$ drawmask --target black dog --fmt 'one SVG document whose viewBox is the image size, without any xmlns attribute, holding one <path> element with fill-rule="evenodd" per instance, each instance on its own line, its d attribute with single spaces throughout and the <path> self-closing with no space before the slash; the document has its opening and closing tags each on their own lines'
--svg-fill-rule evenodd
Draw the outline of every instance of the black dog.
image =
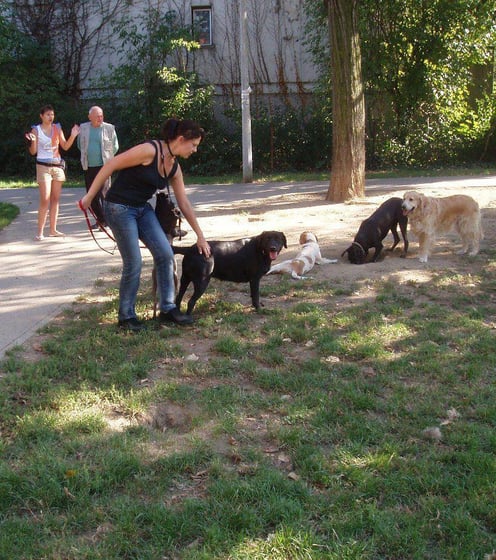
<svg viewBox="0 0 496 560">
<path fill-rule="evenodd" d="M 371 260 L 372 262 L 376 262 L 379 257 L 383 247 L 382 241 L 390 230 L 394 238 L 394 242 L 392 246 L 386 250 L 391 251 L 396 247 L 400 240 L 397 230 L 399 224 L 404 243 L 404 249 L 401 255 L 402 259 L 406 257 L 409 244 L 406 233 L 408 220 L 403 214 L 402 209 L 403 200 L 397 197 L 393 197 L 382 203 L 376 211 L 368 218 L 362 222 L 352 244 L 341 254 L 342 258 L 346 252 L 350 262 L 354 264 L 364 264 L 370 248 L 375 248 L 375 252 Z"/>
<path fill-rule="evenodd" d="M 191 314 L 197 301 L 205 291 L 212 277 L 222 280 L 237 282 L 249 282 L 251 298 L 253 307 L 258 310 L 261 306 L 260 301 L 259 287 L 261 278 L 269 271 L 272 261 L 276 259 L 283 247 L 287 248 L 287 241 L 284 233 L 276 231 L 266 231 L 257 236 L 231 241 L 208 241 L 211 248 L 211 256 L 207 258 L 200 254 L 196 245 L 188 247 L 179 247 L 173 246 L 174 253 L 184 255 L 179 291 L 176 297 L 176 306 L 180 309 L 182 299 L 191 281 L 194 287 L 194 292 L 187 306 L 187 313 Z"/>
</svg>

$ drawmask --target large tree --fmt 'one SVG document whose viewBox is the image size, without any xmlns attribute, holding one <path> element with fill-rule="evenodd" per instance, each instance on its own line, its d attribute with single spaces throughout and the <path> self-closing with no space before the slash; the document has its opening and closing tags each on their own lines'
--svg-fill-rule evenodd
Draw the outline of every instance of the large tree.
<svg viewBox="0 0 496 560">
<path fill-rule="evenodd" d="M 326 199 L 335 202 L 341 202 L 363 196 L 365 191 L 365 109 L 361 65 L 361 55 L 357 16 L 357 8 L 358 0 L 324 0 L 327 10 L 330 44 L 332 95 L 332 150 L 331 179 Z"/>
</svg>

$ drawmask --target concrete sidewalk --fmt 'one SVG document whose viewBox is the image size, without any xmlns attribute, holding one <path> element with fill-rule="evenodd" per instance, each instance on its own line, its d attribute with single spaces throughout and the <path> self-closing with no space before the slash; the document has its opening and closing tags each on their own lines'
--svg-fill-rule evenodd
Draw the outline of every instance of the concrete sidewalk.
<svg viewBox="0 0 496 560">
<path fill-rule="evenodd" d="M 101 273 L 113 266 L 119 266 L 121 261 L 118 252 L 113 257 L 98 250 L 88 231 L 83 213 L 77 209 L 76 203 L 84 193 L 84 189 L 65 189 L 62 193 L 58 228 L 67 235 L 63 238 L 47 238 L 39 242 L 34 240 L 37 228 L 38 189 L 0 189 L 0 201 L 12 203 L 20 208 L 20 215 L 0 233 L 0 291 L 2 299 L 0 317 L 0 359 L 4 356 L 5 351 L 13 346 L 21 344 L 80 295 L 89 289 Z M 106 245 L 112 248 L 113 244 L 109 239 Z"/>
<path fill-rule="evenodd" d="M 98 278 L 113 268 L 120 269 L 121 261 L 118 251 L 112 256 L 98 249 L 87 228 L 83 213 L 77 207 L 77 202 L 84 193 L 84 189 L 63 188 L 58 228 L 67 235 L 63 238 L 47 238 L 40 242 L 35 241 L 38 203 L 38 188 L 0 189 L 0 201 L 9 202 L 21 208 L 19 216 L 0 233 L 0 291 L 2 300 L 0 310 L 0 359 L 4 357 L 6 351 L 16 345 L 20 345 L 82 294 L 89 292 Z M 219 185 L 187 185 L 188 195 L 195 208 L 207 239 L 219 238 L 219 224 L 227 224 L 226 220 L 216 214 L 218 207 L 228 208 L 230 215 L 237 216 L 244 204 L 244 212 L 270 210 L 270 198 L 285 195 L 287 205 L 291 202 L 290 194 L 303 195 L 316 193 L 324 201 L 328 186 L 328 181 L 322 182 Z M 475 177 L 419 178 L 376 180 L 367 181 L 366 197 L 389 195 L 401 196 L 402 192 L 413 189 L 434 191 L 434 196 L 442 196 L 467 188 L 470 194 L 470 187 L 487 187 L 488 193 L 496 192 L 496 176 L 479 176 Z M 113 242 L 100 233 L 99 237 L 106 248 L 113 249 Z M 221 230 L 224 238 L 234 238 L 241 232 Z M 191 244 L 196 239 L 191 233 Z M 254 227 L 260 227 L 260 223 L 255 222 Z M 246 230 L 240 235 L 249 235 Z M 239 228 L 246 227 L 240 222 Z M 270 223 L 269 215 L 266 223 Z"/>
</svg>

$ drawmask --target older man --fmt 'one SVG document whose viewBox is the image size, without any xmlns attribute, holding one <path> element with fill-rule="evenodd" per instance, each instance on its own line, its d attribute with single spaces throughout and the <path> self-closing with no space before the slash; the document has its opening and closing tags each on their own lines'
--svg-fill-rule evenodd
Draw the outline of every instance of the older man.
<svg viewBox="0 0 496 560">
<path fill-rule="evenodd" d="M 95 177 L 103 165 L 109 160 L 113 158 L 119 147 L 118 140 L 114 125 L 104 122 L 104 114 L 102 109 L 97 106 L 92 106 L 88 113 L 89 122 L 81 124 L 77 144 L 81 152 L 81 164 L 84 172 L 86 191 L 88 191 Z M 110 186 L 110 177 L 101 192 L 100 190 L 99 196 L 94 198 L 91 207 L 96 217 L 97 223 L 92 227 L 97 229 L 99 223 L 105 226 L 105 220 L 102 208 L 102 201 L 105 194 Z"/>
</svg>

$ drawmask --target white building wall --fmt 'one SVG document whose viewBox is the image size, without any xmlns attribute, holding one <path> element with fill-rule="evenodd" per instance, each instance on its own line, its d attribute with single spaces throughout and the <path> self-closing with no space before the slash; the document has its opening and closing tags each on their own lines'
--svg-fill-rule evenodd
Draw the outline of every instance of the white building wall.
<svg viewBox="0 0 496 560">
<path fill-rule="evenodd" d="M 245 0 L 248 16 L 249 79 L 254 95 L 277 97 L 306 96 L 311 92 L 317 76 L 316 71 L 304 44 L 305 30 L 303 0 Z M 188 68 L 197 72 L 203 81 L 214 84 L 218 94 L 226 97 L 237 96 L 239 91 L 240 73 L 239 35 L 240 25 L 240 13 L 239 0 L 135 0 L 129 7 L 129 14 L 138 25 L 148 7 L 154 7 L 165 12 L 174 11 L 181 25 L 192 25 L 192 8 L 210 8 L 212 16 L 212 45 L 203 47 L 188 55 Z M 94 61 L 94 73 L 103 72 L 112 65 L 117 65 L 124 54 L 117 38 L 109 33 L 110 48 L 101 58 Z M 178 60 L 170 63 L 177 64 Z"/>
</svg>

